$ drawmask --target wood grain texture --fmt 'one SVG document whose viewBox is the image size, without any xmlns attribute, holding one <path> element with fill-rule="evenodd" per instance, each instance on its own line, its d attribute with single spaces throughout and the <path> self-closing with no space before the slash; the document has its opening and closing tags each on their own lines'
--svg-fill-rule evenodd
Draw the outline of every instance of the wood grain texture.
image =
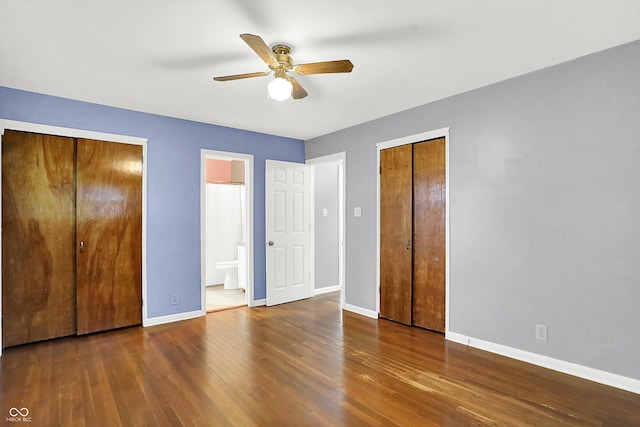
<svg viewBox="0 0 640 427">
<path fill-rule="evenodd" d="M 409 325 L 413 322 L 411 318 L 412 284 L 412 253 L 411 249 L 412 229 L 412 151 L 411 144 L 380 150 L 380 306 L 380 316 L 387 319 Z"/>
<path fill-rule="evenodd" d="M 76 237 L 77 311 L 77 333 L 82 334 L 141 324 L 142 239 L 142 146 L 114 143 L 84 139 L 77 139 L 77 233 Z"/>
<path fill-rule="evenodd" d="M 7 130 L 3 136 L 2 163 L 2 264 L 3 346 L 9 346 L 75 334 L 75 303 L 74 244 L 75 236 L 74 213 L 74 153 L 75 147 L 73 139 L 60 137 Z"/>
<path fill-rule="evenodd" d="M 295 65 L 292 70 L 298 74 L 308 75 L 311 74 L 336 73 L 348 73 L 352 71 L 353 65 L 350 60 L 335 60 L 329 61 Z"/>
<path fill-rule="evenodd" d="M 445 275 L 446 253 L 445 228 L 446 196 L 445 163 L 445 138 L 440 138 L 419 143 L 413 144 L 413 186 L 414 220 L 413 293 L 413 325 L 444 333 L 445 329 Z"/>
<path fill-rule="evenodd" d="M 0 359 L 0 400 L 3 412 L 13 406 L 29 408 L 32 425 L 45 426 L 438 426 L 496 425 L 501 426 L 640 426 L 638 395 L 626 392 L 446 341 L 441 334 L 339 311 L 339 292 L 272 307 L 238 308 L 182 322 L 146 328 L 131 328 L 10 348 Z"/>
</svg>

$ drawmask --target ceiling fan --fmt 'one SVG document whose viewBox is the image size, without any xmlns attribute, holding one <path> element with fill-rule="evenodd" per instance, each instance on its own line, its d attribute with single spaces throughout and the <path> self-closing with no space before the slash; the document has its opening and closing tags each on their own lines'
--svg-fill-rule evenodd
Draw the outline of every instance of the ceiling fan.
<svg viewBox="0 0 640 427">
<path fill-rule="evenodd" d="M 252 34 L 240 34 L 242 39 L 267 64 L 271 71 L 260 72 L 214 77 L 214 81 L 227 81 L 257 77 L 265 76 L 273 73 L 275 77 L 268 85 L 269 97 L 280 101 L 288 98 L 301 99 L 309 95 L 295 78 L 287 74 L 290 70 L 300 75 L 334 73 L 347 73 L 352 71 L 354 65 L 348 60 L 337 60 L 294 65 L 293 58 L 289 56 L 290 50 L 289 45 L 277 44 L 270 49 L 260 37 Z"/>
</svg>

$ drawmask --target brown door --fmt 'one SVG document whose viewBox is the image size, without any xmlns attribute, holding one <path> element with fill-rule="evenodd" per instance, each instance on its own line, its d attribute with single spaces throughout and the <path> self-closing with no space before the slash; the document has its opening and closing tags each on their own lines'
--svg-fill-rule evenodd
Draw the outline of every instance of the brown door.
<svg viewBox="0 0 640 427">
<path fill-rule="evenodd" d="M 74 215 L 74 139 L 6 130 L 2 143 L 2 286 L 3 346 L 9 346 L 76 334 L 76 301 L 74 251 L 75 232 Z"/>
<path fill-rule="evenodd" d="M 412 145 L 404 145 L 380 151 L 380 310 L 381 317 L 408 325 L 412 324 L 411 312 L 412 290 L 412 241 Z"/>
<path fill-rule="evenodd" d="M 445 139 L 441 138 L 413 144 L 413 189 L 414 217 L 413 298 L 413 325 L 441 332 L 445 331 L 445 212 L 446 207 L 445 154 Z"/>
<path fill-rule="evenodd" d="M 142 230 L 142 146 L 79 139 L 77 151 L 77 221 L 76 245 L 77 293 L 77 334 L 83 334 L 133 325 L 141 324 Z"/>
</svg>

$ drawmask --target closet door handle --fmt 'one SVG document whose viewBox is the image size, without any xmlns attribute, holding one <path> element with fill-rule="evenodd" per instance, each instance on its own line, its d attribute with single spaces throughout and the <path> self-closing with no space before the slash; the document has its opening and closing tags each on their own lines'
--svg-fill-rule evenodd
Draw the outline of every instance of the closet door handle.
<svg viewBox="0 0 640 427">
<path fill-rule="evenodd" d="M 79 245 L 80 252 L 83 252 L 84 250 L 84 243 L 82 240 Z"/>
</svg>

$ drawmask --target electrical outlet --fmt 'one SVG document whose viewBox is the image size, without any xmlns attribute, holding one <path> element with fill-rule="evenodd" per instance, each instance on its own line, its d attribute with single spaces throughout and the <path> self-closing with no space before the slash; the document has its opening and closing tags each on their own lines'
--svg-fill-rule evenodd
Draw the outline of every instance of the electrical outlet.
<svg viewBox="0 0 640 427">
<path fill-rule="evenodd" d="M 172 305 L 176 305 L 179 304 L 179 297 L 177 293 L 173 293 L 175 294 L 171 294 L 171 303 Z"/>
<path fill-rule="evenodd" d="M 535 334 L 536 340 L 541 341 L 546 341 L 548 340 L 547 333 L 547 327 L 546 325 L 542 325 L 536 324 L 535 327 Z"/>
</svg>

